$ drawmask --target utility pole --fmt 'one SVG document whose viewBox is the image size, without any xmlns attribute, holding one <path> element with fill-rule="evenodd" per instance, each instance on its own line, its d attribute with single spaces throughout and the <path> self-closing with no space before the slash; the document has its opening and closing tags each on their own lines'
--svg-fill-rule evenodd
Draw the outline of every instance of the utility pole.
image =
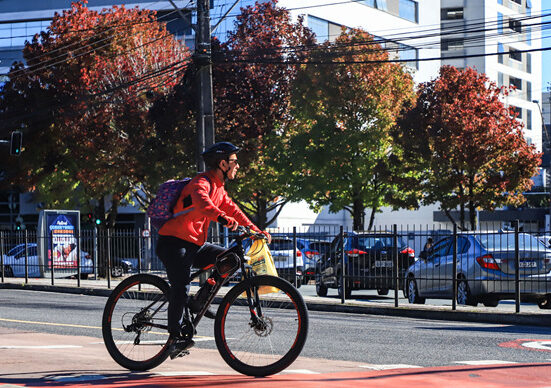
<svg viewBox="0 0 551 388">
<path fill-rule="evenodd" d="M 213 103 L 212 76 L 211 41 L 210 10 L 210 0 L 197 0 L 197 13 L 196 46 L 193 58 L 197 70 L 196 89 L 198 94 L 197 99 L 196 127 L 197 131 L 197 166 L 199 172 L 205 171 L 205 165 L 200 155 L 203 150 L 215 142 Z"/>
</svg>

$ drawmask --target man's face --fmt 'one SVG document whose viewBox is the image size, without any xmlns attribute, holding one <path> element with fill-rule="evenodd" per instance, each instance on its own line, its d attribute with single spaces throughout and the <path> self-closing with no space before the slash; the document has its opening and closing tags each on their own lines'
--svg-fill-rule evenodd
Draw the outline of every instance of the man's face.
<svg viewBox="0 0 551 388">
<path fill-rule="evenodd" d="M 229 157 L 227 162 L 225 161 L 220 162 L 225 164 L 224 169 L 225 170 L 229 169 L 227 173 L 227 175 L 228 179 L 232 180 L 236 177 L 237 171 L 239 167 L 237 156 L 236 154 L 231 154 Z"/>
</svg>

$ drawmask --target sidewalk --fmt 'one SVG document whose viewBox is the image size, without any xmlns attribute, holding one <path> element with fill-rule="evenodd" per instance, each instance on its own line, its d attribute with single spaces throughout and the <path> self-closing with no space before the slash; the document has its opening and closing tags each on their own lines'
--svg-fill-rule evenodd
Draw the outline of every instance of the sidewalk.
<svg viewBox="0 0 551 388">
<path fill-rule="evenodd" d="M 317 311 L 395 316 L 436 320 L 461 321 L 506 324 L 511 324 L 541 326 L 551 327 L 551 310 L 537 310 L 517 313 L 510 311 L 500 311 L 495 308 L 483 307 L 458 306 L 454 312 L 449 306 L 419 305 L 403 304 L 398 307 L 394 307 L 394 299 L 389 299 L 386 303 L 349 299 L 343 305 L 338 298 L 302 295 L 310 311 Z M 108 296 L 123 278 L 112 279 L 109 289 L 107 279 L 93 280 L 80 280 L 81 288 L 77 288 L 77 279 L 54 279 L 54 286 L 49 278 L 32 278 L 26 285 L 23 278 L 5 278 L 4 283 L 0 283 L 0 289 L 18 289 L 81 294 L 103 296 Z M 219 293 L 219 297 L 223 296 L 231 287 L 223 287 Z M 191 293 L 197 292 L 198 287 L 192 284 Z"/>
</svg>

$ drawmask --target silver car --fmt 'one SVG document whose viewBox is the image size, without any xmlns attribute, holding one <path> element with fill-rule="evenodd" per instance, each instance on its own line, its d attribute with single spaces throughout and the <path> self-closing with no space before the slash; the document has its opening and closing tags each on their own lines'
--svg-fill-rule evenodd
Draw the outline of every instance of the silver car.
<svg viewBox="0 0 551 388">
<path fill-rule="evenodd" d="M 457 304 L 476 306 L 480 301 L 486 306 L 496 307 L 501 299 L 515 299 L 515 245 L 515 233 L 458 233 L 457 240 Z M 419 260 L 409 267 L 405 276 L 405 292 L 410 303 L 424 303 L 426 298 L 439 298 L 448 299 L 453 297 L 453 235 L 437 242 L 428 252 L 422 252 Z M 551 308 L 551 250 L 530 234 L 520 233 L 518 237 L 519 269 L 519 286 L 522 299 L 528 301 L 536 301 L 541 308 Z"/>
</svg>

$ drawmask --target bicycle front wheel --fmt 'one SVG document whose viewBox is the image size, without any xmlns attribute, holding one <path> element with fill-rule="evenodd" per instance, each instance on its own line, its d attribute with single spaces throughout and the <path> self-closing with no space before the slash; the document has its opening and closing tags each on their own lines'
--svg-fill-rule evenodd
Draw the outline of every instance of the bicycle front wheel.
<svg viewBox="0 0 551 388">
<path fill-rule="evenodd" d="M 299 355 L 306 341 L 308 330 L 308 312 L 301 294 L 288 282 L 280 278 L 265 275 L 250 278 L 234 286 L 224 298 L 218 309 L 215 324 L 215 337 L 217 347 L 221 355 L 228 365 L 238 372 L 252 376 L 265 376 L 277 373 L 288 367 Z M 251 297 L 251 306 L 246 298 L 248 289 Z"/>
<path fill-rule="evenodd" d="M 121 282 L 112 292 L 105 306 L 102 321 L 102 330 L 104 342 L 109 353 L 118 364 L 130 370 L 143 371 L 156 367 L 168 357 L 169 338 L 167 326 L 168 321 L 167 316 L 169 287 L 166 281 L 157 276 L 146 274 L 138 274 L 130 277 Z"/>
</svg>

